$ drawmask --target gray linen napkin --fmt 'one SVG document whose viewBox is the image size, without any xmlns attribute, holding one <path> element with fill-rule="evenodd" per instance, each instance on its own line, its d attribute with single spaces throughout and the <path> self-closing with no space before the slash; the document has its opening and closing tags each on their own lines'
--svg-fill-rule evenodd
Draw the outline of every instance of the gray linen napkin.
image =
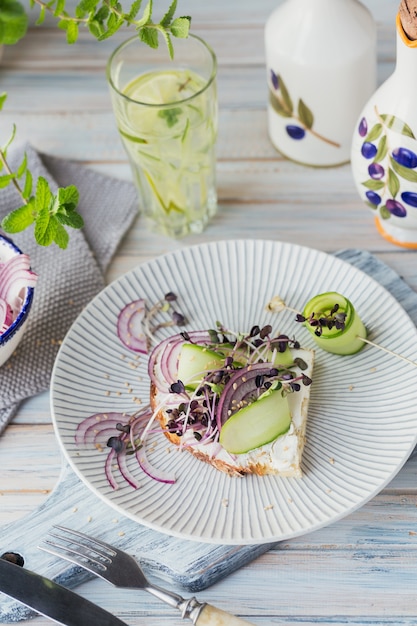
<svg viewBox="0 0 417 626">
<path fill-rule="evenodd" d="M 76 185 L 80 193 L 79 211 L 84 219 L 85 225 L 82 231 L 71 230 L 68 248 L 62 251 L 55 244 L 46 248 L 35 244 L 32 228 L 12 236 L 13 241 L 26 253 L 30 255 L 32 268 L 39 276 L 28 327 L 22 340 L 14 354 L 0 369 L 0 435 L 12 419 L 21 401 L 49 388 L 51 371 L 61 342 L 71 325 L 83 308 L 105 286 L 103 275 L 119 243 L 137 215 L 137 198 L 135 190 L 131 183 L 108 177 L 70 161 L 38 153 L 30 146 L 25 146 L 30 168 L 35 177 L 43 175 L 49 182 L 53 191 L 58 186 Z M 10 185 L 0 192 L 0 219 L 7 213 L 20 205 L 20 199 L 14 187 Z M 22 160 L 23 148 L 10 155 L 11 164 L 17 164 Z"/>
</svg>

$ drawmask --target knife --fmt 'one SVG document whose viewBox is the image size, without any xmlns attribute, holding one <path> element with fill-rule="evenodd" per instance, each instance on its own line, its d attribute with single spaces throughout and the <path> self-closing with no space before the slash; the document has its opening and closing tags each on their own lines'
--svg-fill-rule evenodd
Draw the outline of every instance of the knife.
<svg viewBox="0 0 417 626">
<path fill-rule="evenodd" d="M 105 610 L 79 595 L 47 578 L 0 557 L 0 591 L 13 598 L 59 624 L 66 626 L 125 626 L 127 624 Z"/>
</svg>

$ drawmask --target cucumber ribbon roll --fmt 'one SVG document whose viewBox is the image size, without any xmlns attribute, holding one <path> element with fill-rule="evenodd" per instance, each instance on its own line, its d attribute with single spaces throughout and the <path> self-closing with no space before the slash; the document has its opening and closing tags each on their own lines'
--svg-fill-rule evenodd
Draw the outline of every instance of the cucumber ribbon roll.
<svg viewBox="0 0 417 626">
<path fill-rule="evenodd" d="M 307 302 L 302 315 L 298 314 L 296 319 L 305 325 L 312 335 L 317 345 L 327 352 L 342 355 L 351 355 L 361 350 L 366 343 L 359 338 L 367 339 L 367 331 L 362 321 L 351 302 L 344 296 L 336 292 L 327 292 L 315 296 Z"/>
</svg>

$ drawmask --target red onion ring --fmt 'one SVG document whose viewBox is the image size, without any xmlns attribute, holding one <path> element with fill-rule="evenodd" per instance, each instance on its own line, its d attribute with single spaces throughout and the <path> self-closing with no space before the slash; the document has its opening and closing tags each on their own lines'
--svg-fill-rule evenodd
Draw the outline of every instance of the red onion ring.
<svg viewBox="0 0 417 626">
<path fill-rule="evenodd" d="M 93 443 L 97 442 L 97 435 L 110 428 L 116 429 L 117 423 L 125 424 L 129 422 L 130 416 L 124 413 L 116 412 L 110 412 L 106 413 L 98 413 L 91 415 L 78 424 L 75 434 L 75 441 L 77 445 Z"/>
<path fill-rule="evenodd" d="M 9 325 L 7 322 L 8 314 L 8 306 L 6 301 L 2 298 L 0 298 L 0 333 L 4 331 Z"/>
<path fill-rule="evenodd" d="M 112 448 L 107 456 L 105 464 L 105 475 L 112 489 L 117 490 L 119 487 L 113 476 L 112 465 L 113 459 L 115 455 L 115 452 Z"/>
<path fill-rule="evenodd" d="M 140 483 L 135 479 L 129 470 L 127 466 L 127 457 L 126 453 L 122 452 L 117 454 L 116 455 L 117 462 L 119 470 L 124 480 L 131 486 L 135 489 L 137 489 L 140 487 Z"/>
<path fill-rule="evenodd" d="M 145 303 L 143 299 L 139 299 L 128 304 L 120 311 L 117 320 L 117 333 L 120 340 L 127 348 L 135 352 L 147 354 L 148 350 L 146 337 L 143 331 L 142 323 L 145 316 Z"/>
<path fill-rule="evenodd" d="M 166 472 L 157 469 L 149 462 L 144 443 L 142 448 L 136 452 L 136 458 L 143 472 L 156 481 L 168 484 L 173 484 L 176 482 L 176 478 L 173 477 Z"/>
<path fill-rule="evenodd" d="M 10 258 L 10 259 L 0 265 L 0 302 L 6 302 L 6 313 L 4 316 L 4 304 L 1 305 L 0 320 L 0 333 L 4 333 L 12 323 L 22 304 L 22 299 L 20 296 L 22 290 L 35 286 L 37 279 L 37 275 L 30 270 L 30 260 L 28 255 L 20 254 Z"/>
<path fill-rule="evenodd" d="M 152 382 L 159 391 L 167 393 L 171 384 L 177 380 L 178 364 L 178 360 L 180 349 L 184 343 L 195 343 L 207 345 L 212 343 L 210 335 L 207 331 L 188 331 L 187 335 L 190 339 L 185 339 L 181 333 L 168 337 L 157 345 L 150 354 L 148 365 L 148 374 Z M 155 367 L 157 363 L 160 365 L 160 376 Z"/>
<path fill-rule="evenodd" d="M 249 394 L 254 392 L 257 388 L 255 383 L 257 376 L 264 374 L 268 374 L 273 366 L 273 363 L 254 363 L 238 370 L 231 377 L 225 386 L 219 400 L 216 416 L 216 420 L 219 431 L 229 416 L 229 410 L 233 403 L 237 404 Z"/>
</svg>

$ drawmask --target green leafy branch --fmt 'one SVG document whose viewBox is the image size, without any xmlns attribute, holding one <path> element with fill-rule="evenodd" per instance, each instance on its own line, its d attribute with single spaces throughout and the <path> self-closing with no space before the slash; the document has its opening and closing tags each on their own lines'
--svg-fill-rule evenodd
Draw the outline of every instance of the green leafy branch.
<svg viewBox="0 0 417 626">
<path fill-rule="evenodd" d="M 5 232 L 12 234 L 20 232 L 33 224 L 35 240 L 39 245 L 48 246 L 53 243 L 64 249 L 68 246 L 69 237 L 66 227 L 78 229 L 83 228 L 83 219 L 76 210 L 79 198 L 78 189 L 72 185 L 65 188 L 60 188 L 53 194 L 46 179 L 40 176 L 35 183 L 28 166 L 26 153 L 16 170 L 12 171 L 7 159 L 7 152 L 15 137 L 16 129 L 14 124 L 11 137 L 0 150 L 0 189 L 12 184 L 20 197 L 22 204 L 3 218 L 0 225 Z M 175 56 L 171 37 L 188 38 L 191 20 L 189 16 L 175 17 L 177 6 L 177 0 L 173 0 L 159 23 L 152 20 L 153 0 L 149 0 L 138 18 L 143 0 L 134 0 L 129 10 L 125 12 L 118 0 L 82 0 L 75 6 L 75 14 L 71 16 L 66 10 L 66 0 L 30 0 L 31 9 L 36 5 L 41 9 L 37 23 L 42 24 L 48 11 L 56 18 L 58 27 L 66 31 L 67 42 L 71 44 L 77 42 L 80 26 L 84 26 L 99 41 L 109 38 L 125 24 L 133 26 L 141 40 L 152 48 L 158 48 L 160 34 L 166 43 L 171 59 Z M 27 33 L 28 17 L 22 4 L 17 0 L 0 0 L 0 44 L 15 44 Z M 0 112 L 7 97 L 5 93 L 0 95 Z"/>
<path fill-rule="evenodd" d="M 22 231 L 33 224 L 36 242 L 43 247 L 54 243 L 64 250 L 67 246 L 70 239 L 65 227 L 80 229 L 84 224 L 83 219 L 76 209 L 78 203 L 79 195 L 77 188 L 72 185 L 65 188 L 59 188 L 56 194 L 52 193 L 47 180 L 40 175 L 36 182 L 35 192 L 33 192 L 34 183 L 32 174 L 28 168 L 27 157 L 26 153 L 15 171 L 11 168 L 7 159 L 8 150 L 15 137 L 16 129 L 14 124 L 10 138 L 0 150 L 0 189 L 4 188 L 10 184 L 14 186 L 21 200 L 21 205 L 3 218 L 1 226 L 4 231 L 10 234 L 14 234 Z M 0 111 L 6 99 L 6 94 L 0 94 Z"/>
<path fill-rule="evenodd" d="M 86 27 L 95 38 L 100 41 L 108 38 L 115 34 L 123 25 L 129 25 L 134 27 L 142 41 L 154 49 L 158 47 L 160 34 L 166 43 L 171 59 L 174 53 L 171 37 L 186 38 L 189 32 L 191 20 L 190 16 L 174 17 L 177 6 L 177 0 L 173 0 L 167 11 L 159 22 L 154 22 L 152 18 L 153 8 L 153 0 L 148 0 L 140 15 L 143 0 L 134 0 L 128 11 L 124 11 L 121 4 L 118 0 L 80 0 L 75 8 L 74 15 L 70 15 L 66 9 L 66 0 L 30 0 L 30 7 L 39 7 L 39 16 L 36 25 L 42 24 L 47 13 L 52 14 L 56 20 L 58 27 L 66 32 L 67 41 L 70 45 L 77 41 L 80 27 Z M 19 0 L 0 0 L 0 43 L 13 44 L 20 40 L 26 33 L 28 22 L 28 18 L 24 9 Z"/>
</svg>

